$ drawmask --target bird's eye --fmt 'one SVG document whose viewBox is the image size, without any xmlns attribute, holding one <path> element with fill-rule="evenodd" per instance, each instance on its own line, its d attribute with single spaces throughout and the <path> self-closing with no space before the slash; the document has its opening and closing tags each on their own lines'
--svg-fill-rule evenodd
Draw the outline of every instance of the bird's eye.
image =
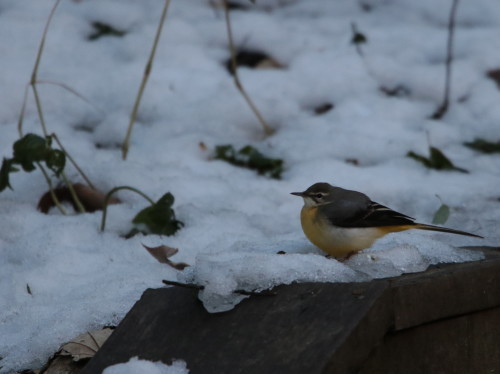
<svg viewBox="0 0 500 374">
<path fill-rule="evenodd" d="M 318 199 L 322 199 L 323 198 L 323 194 L 322 193 L 318 193 L 314 196 Z"/>
</svg>

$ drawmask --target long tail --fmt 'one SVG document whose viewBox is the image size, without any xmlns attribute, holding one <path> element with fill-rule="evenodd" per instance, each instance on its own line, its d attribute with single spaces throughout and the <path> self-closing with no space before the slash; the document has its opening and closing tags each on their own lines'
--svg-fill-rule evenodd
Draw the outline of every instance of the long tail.
<svg viewBox="0 0 500 374">
<path fill-rule="evenodd" d="M 475 234 L 469 233 L 464 231 L 456 230 L 448 228 L 431 225 L 418 223 L 414 223 L 416 224 L 412 228 L 432 231 L 436 231 L 449 233 L 467 236 L 479 238 L 484 239 L 483 237 Z"/>
</svg>

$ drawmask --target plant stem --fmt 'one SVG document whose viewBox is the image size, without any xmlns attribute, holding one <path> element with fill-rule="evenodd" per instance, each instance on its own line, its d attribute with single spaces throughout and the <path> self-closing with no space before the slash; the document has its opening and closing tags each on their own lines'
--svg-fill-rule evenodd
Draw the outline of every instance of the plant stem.
<svg viewBox="0 0 500 374">
<path fill-rule="evenodd" d="M 236 50 L 233 39 L 232 30 L 229 13 L 229 8 L 227 0 L 223 0 L 228 38 L 229 47 L 231 55 L 231 65 L 233 76 L 234 83 L 237 88 L 242 95 L 262 126 L 266 135 L 271 135 L 275 132 L 268 124 L 263 117 L 255 105 L 246 92 L 242 85 L 237 71 Z"/>
<path fill-rule="evenodd" d="M 52 198 L 54 203 L 59 210 L 63 215 L 68 215 L 58 198 L 54 191 L 50 178 L 42 164 L 40 162 L 36 162 L 37 166 L 39 167 L 43 174 L 49 187 L 49 192 Z"/>
<path fill-rule="evenodd" d="M 44 48 L 46 37 L 48 30 L 50 24 L 56 9 L 60 2 L 60 0 L 56 0 L 52 8 L 44 29 L 37 54 L 34 67 L 31 78 L 30 83 L 32 87 L 34 95 L 38 113 L 44 135 L 46 136 L 48 135 L 43 114 L 42 107 L 38 92 L 36 88 L 37 76 L 42 54 Z"/>
<path fill-rule="evenodd" d="M 55 133 L 52 133 L 50 137 L 54 138 L 61 149 L 65 154 L 73 165 L 84 179 L 90 188 L 94 190 L 96 189 L 95 187 L 87 176 L 70 155 L 64 147 Z"/>
<path fill-rule="evenodd" d="M 23 125 L 24 117 L 27 101 L 29 90 L 29 84 L 27 84 L 25 88 L 25 91 L 21 109 L 18 121 L 18 129 L 19 137 L 22 138 L 23 136 L 23 129 L 22 131 Z"/>
<path fill-rule="evenodd" d="M 453 56 L 453 41 L 454 37 L 455 21 L 456 13 L 458 5 L 458 0 L 452 0 L 452 4 L 449 17 L 448 30 L 447 51 L 447 55 L 445 65 L 446 72 L 445 73 L 445 85 L 443 101 L 441 105 L 431 117 L 433 119 L 441 119 L 448 110 L 450 105 L 449 99 L 451 88 L 451 79 Z"/>
<path fill-rule="evenodd" d="M 61 175 L 64 181 L 67 186 L 71 196 L 76 205 L 77 209 L 80 213 L 85 213 L 85 209 L 74 189 L 72 184 L 69 180 L 64 172 L 65 171 L 61 171 Z"/>
<path fill-rule="evenodd" d="M 159 40 L 170 2 L 170 0 L 165 0 L 164 8 L 163 9 L 151 52 L 147 63 L 144 72 L 140 87 L 130 116 L 130 120 L 127 131 L 125 139 L 122 145 L 122 157 L 124 161 L 127 157 L 129 147 L 130 139 L 132 132 L 133 127 L 136 120 L 138 110 L 146 84 L 150 74 L 156 51 Z"/>
<path fill-rule="evenodd" d="M 146 199 L 152 205 L 154 205 L 154 201 L 148 196 L 141 191 L 135 188 L 127 186 L 120 186 L 112 189 L 107 193 L 105 197 L 102 217 L 100 230 L 104 232 L 107 213 L 107 209 L 109 202 L 109 200 L 114 193 L 120 190 L 128 190 L 136 193 L 140 195 Z"/>
<path fill-rule="evenodd" d="M 35 82 L 31 84 L 33 91 L 34 95 L 37 109 L 40 122 L 44 136 L 48 136 L 48 135 L 43 114 L 42 107 L 40 99 L 37 88 Z"/>
<path fill-rule="evenodd" d="M 356 51 L 360 57 L 364 60 L 363 58 L 364 56 L 363 52 L 361 48 L 360 43 L 355 43 L 354 42 Z M 353 22 L 351 22 L 351 28 L 353 36 L 354 37 L 359 34 L 356 24 Z"/>
</svg>

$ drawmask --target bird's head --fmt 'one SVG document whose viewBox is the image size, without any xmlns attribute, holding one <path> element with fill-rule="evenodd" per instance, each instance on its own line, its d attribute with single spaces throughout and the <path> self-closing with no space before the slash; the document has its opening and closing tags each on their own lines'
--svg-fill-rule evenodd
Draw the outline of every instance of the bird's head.
<svg viewBox="0 0 500 374">
<path fill-rule="evenodd" d="M 316 183 L 304 191 L 302 192 L 293 192 L 290 194 L 302 197 L 304 200 L 304 205 L 312 207 L 322 205 L 329 203 L 335 188 L 331 185 L 327 183 L 321 182 L 320 183 Z"/>
</svg>

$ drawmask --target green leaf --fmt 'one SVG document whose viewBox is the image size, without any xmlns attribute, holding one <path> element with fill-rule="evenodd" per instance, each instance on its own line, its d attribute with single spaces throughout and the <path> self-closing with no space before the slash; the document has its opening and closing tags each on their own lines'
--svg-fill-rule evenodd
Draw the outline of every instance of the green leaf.
<svg viewBox="0 0 500 374">
<path fill-rule="evenodd" d="M 465 173 L 469 172 L 463 168 L 457 167 L 444 155 L 444 153 L 437 148 L 431 146 L 430 149 L 430 159 L 435 168 L 439 170 L 454 170 Z"/>
<path fill-rule="evenodd" d="M 359 32 L 356 32 L 353 36 L 351 40 L 351 43 L 356 44 L 362 44 L 367 42 L 367 39 L 365 35 Z"/>
<path fill-rule="evenodd" d="M 351 43 L 356 45 L 360 45 L 367 42 L 367 37 L 362 33 L 358 31 L 357 26 L 355 23 L 351 23 L 352 34 Z"/>
<path fill-rule="evenodd" d="M 438 170 L 453 170 L 458 171 L 464 173 L 468 173 L 468 170 L 455 166 L 444 154 L 444 153 L 437 148 L 431 146 L 429 149 L 430 153 L 430 157 L 428 158 L 421 155 L 415 153 L 411 151 L 407 153 L 407 157 L 412 158 L 421 163 L 426 167 Z"/>
<path fill-rule="evenodd" d="M 95 30 L 89 37 L 88 35 L 88 40 L 96 40 L 104 36 L 111 36 L 120 37 L 125 36 L 126 32 L 122 30 L 119 30 L 108 24 L 96 21 L 92 23 L 92 25 Z"/>
<path fill-rule="evenodd" d="M 9 181 L 9 173 L 18 171 L 18 169 L 13 166 L 13 160 L 4 158 L 2 164 L 2 166 L 0 170 L 0 192 L 7 188 L 7 187 L 12 190 L 12 188 Z"/>
<path fill-rule="evenodd" d="M 174 196 L 170 193 L 166 193 L 154 204 L 140 211 L 135 217 L 132 222 L 136 225 L 136 229 L 145 234 L 172 235 L 183 226 L 182 222 L 176 220 L 174 211 L 172 208 L 174 201 Z"/>
<path fill-rule="evenodd" d="M 45 160 L 50 149 L 50 138 L 44 138 L 34 134 L 28 134 L 14 143 L 13 147 L 14 155 L 13 162 L 21 165 L 23 169 L 28 172 L 33 171 L 35 167 L 34 163 L 43 161 Z"/>
<path fill-rule="evenodd" d="M 445 224 L 449 217 L 450 213 L 450 209 L 448 205 L 444 204 L 442 204 L 439 209 L 435 212 L 432 222 L 434 224 Z"/>
<path fill-rule="evenodd" d="M 219 159 L 233 163 L 233 162 L 236 158 L 236 152 L 232 145 L 219 145 L 221 146 L 216 146 L 215 151 L 215 159 Z"/>
<path fill-rule="evenodd" d="M 240 167 L 244 167 L 253 170 L 257 171 L 258 174 L 267 176 L 276 179 L 281 179 L 281 175 L 283 171 L 283 160 L 279 159 L 268 158 L 255 148 L 249 145 L 242 148 L 237 152 L 232 145 L 222 145 L 220 146 L 216 146 L 215 151 L 215 159 L 219 159 Z"/>
<path fill-rule="evenodd" d="M 435 168 L 440 170 L 447 169 L 454 169 L 454 165 L 453 164 L 444 154 L 444 153 L 437 148 L 431 146 L 430 149 L 430 160 L 432 164 Z"/>
<path fill-rule="evenodd" d="M 63 170 L 65 166 L 66 160 L 66 156 L 64 152 L 60 150 L 55 149 L 51 149 L 48 153 L 46 159 L 46 163 L 47 167 L 51 169 L 56 175 L 58 177 Z"/>
<path fill-rule="evenodd" d="M 495 142 L 491 142 L 483 139 L 477 138 L 472 142 L 468 142 L 464 143 L 464 145 L 472 149 L 485 153 L 500 153 L 500 141 Z"/>
<path fill-rule="evenodd" d="M 427 158 L 418 154 L 414 153 L 413 151 L 409 151 L 407 154 L 407 157 L 413 158 L 415 160 L 421 163 L 425 166 L 429 168 L 433 168 L 432 167 L 431 161 Z"/>
</svg>

